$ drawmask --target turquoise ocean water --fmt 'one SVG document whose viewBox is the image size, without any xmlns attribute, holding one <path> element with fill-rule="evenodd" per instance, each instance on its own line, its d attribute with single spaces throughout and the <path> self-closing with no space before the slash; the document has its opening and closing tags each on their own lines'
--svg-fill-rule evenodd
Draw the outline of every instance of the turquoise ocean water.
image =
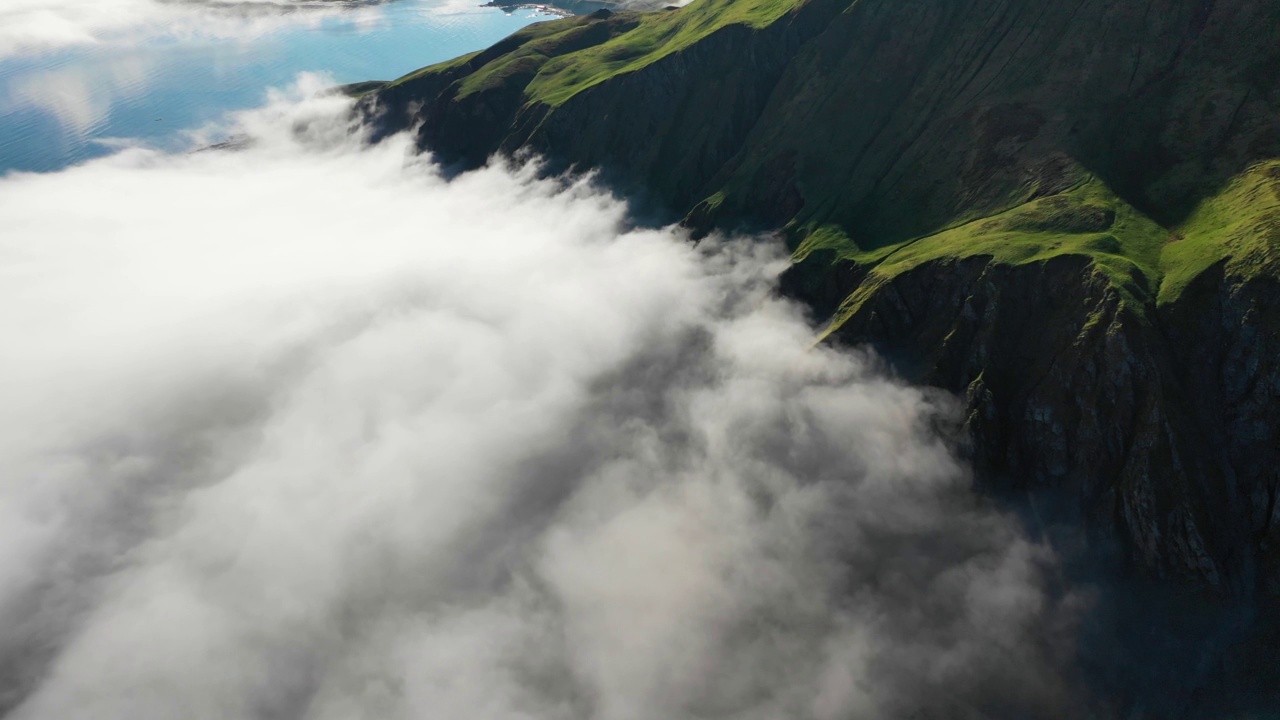
<svg viewBox="0 0 1280 720">
<path fill-rule="evenodd" d="M 419 67 L 485 47 L 527 24 L 550 17 L 535 10 L 521 9 L 511 13 L 475 5 L 442 4 L 442 0 L 398 0 L 392 3 L 309 17 L 301 11 L 284 18 L 258 18 L 251 33 L 153 33 L 52 50 L 39 50 L 0 58 L 0 174 L 12 171 L 49 171 L 110 152 L 122 142 L 173 148 L 186 141 L 185 131 L 205 126 L 229 111 L 261 105 L 269 87 L 288 87 L 301 72 L 323 73 L 338 83 L 394 78 Z M 234 26 L 225 16 L 209 19 Z"/>
</svg>

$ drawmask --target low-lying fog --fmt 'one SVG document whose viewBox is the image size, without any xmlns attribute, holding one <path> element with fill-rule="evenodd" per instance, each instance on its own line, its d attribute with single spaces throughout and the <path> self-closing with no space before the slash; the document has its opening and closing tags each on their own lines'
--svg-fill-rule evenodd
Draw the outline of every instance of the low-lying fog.
<svg viewBox="0 0 1280 720">
<path fill-rule="evenodd" d="M 569 720 L 1070 716 L 1071 607 L 1050 598 L 1053 557 L 1004 516 L 976 502 L 949 442 L 958 421 L 949 399 L 891 380 L 869 356 L 812 346 L 814 332 L 799 309 L 771 293 L 783 260 L 769 239 L 711 239 L 696 246 L 678 229 L 629 229 L 624 204 L 589 183 L 538 179 L 532 169 L 497 165 L 447 181 L 401 137 L 366 148 L 342 98 L 314 98 L 315 79 L 235 121 L 249 148 L 168 155 L 136 148 L 58 173 L 0 179 L 0 509 L 0 714 L 15 719 L 435 718 Z"/>
</svg>

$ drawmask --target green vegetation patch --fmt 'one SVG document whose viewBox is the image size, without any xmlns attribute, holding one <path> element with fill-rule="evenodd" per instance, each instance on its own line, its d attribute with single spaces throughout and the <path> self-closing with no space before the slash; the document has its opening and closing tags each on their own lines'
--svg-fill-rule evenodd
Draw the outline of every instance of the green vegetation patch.
<svg viewBox="0 0 1280 720">
<path fill-rule="evenodd" d="M 1219 262 L 1227 261 L 1227 273 L 1243 279 L 1265 272 L 1280 274 L 1280 161 L 1272 160 L 1254 166 L 1230 182 L 1222 191 L 1200 203 L 1187 219 L 1175 231 L 1163 249 L 1160 261 L 1165 276 L 1158 297 L 1162 304 L 1174 301 L 1194 278 Z"/>
<path fill-rule="evenodd" d="M 1044 262 L 1059 256 L 1082 256 L 1088 258 L 1097 271 L 1104 273 L 1128 301 L 1141 303 L 1149 298 L 1161 276 L 1160 263 L 1161 251 L 1169 236 L 1169 232 L 1116 196 L 1106 185 L 1094 177 L 1060 194 L 1034 200 L 995 216 L 970 221 L 927 236 L 864 252 L 839 229 L 827 225 L 808 235 L 793 254 L 793 261 L 803 261 L 817 250 L 834 251 L 836 259 L 856 262 L 872 269 L 866 281 L 842 304 L 828 331 L 834 331 L 882 286 L 895 277 L 927 263 L 976 257 L 988 257 L 995 263 L 1017 265 Z"/>
<path fill-rule="evenodd" d="M 1262 274 L 1280 275 L 1280 160 L 1257 164 L 1228 184 L 1217 194 L 1203 201 L 1182 224 L 1172 230 L 1164 228 L 1119 198 L 1096 177 L 1058 195 L 1037 199 L 997 215 L 968 222 L 933 234 L 882 248 L 863 250 L 843 229 L 832 225 L 821 226 L 805 236 L 792 253 L 793 262 L 820 261 L 853 261 L 870 269 L 870 275 L 840 307 L 827 332 L 835 330 L 891 279 L 926 263 L 985 256 L 995 263 L 1015 265 L 1043 262 L 1058 256 L 1083 256 L 1117 288 L 1126 302 L 1142 305 L 1153 299 L 1160 305 L 1175 302 L 1194 277 L 1225 261 L 1228 275 L 1239 280 Z"/>
<path fill-rule="evenodd" d="M 534 23 L 521 29 L 487 49 L 471 53 L 414 71 L 387 84 L 390 88 L 430 75 L 439 75 L 457 71 L 479 71 L 496 62 L 500 66 L 521 55 L 547 55 L 542 44 L 546 42 L 546 48 L 555 47 L 555 37 L 567 34 L 578 28 L 596 22 L 598 18 L 588 15 Z"/>
<path fill-rule="evenodd" d="M 600 45 L 561 57 L 546 65 L 526 91 L 531 99 L 555 106 L 561 104 L 577 93 L 615 76 L 640 69 L 662 58 L 678 52 L 721 29 L 734 24 L 760 29 L 774 22 L 797 8 L 804 0 L 698 0 L 680 9 L 641 14 L 634 30 Z"/>
<path fill-rule="evenodd" d="M 489 49 L 415 71 L 388 84 L 394 86 L 426 76 L 461 71 L 467 73 L 459 87 L 458 98 L 516 82 L 523 83 L 527 100 L 558 106 L 577 93 L 617 75 L 634 71 L 690 46 L 718 30 L 734 24 L 757 28 L 767 26 L 802 4 L 805 0 L 699 0 L 680 9 L 651 12 L 598 12 L 587 15 L 537 23 L 527 26 Z"/>
</svg>

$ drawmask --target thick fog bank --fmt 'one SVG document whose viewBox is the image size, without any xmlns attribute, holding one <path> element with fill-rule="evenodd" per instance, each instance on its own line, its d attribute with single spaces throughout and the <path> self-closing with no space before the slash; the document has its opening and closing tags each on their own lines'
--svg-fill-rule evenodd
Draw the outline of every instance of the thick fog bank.
<svg viewBox="0 0 1280 720">
<path fill-rule="evenodd" d="M 706 241 L 695 248 L 679 230 L 629 230 L 624 205 L 588 184 L 538 179 L 530 169 L 495 166 L 447 182 L 401 138 L 364 148 L 339 99 L 281 98 L 237 120 L 247 149 L 167 155 L 136 149 L 55 174 L 0 179 L 0 397 L 0 710 L 13 719 L 413 718 L 529 719 L 1034 717 L 1071 716 L 1072 602 L 1052 599 L 1053 559 L 1006 517 L 976 502 L 946 439 L 956 420 L 948 399 L 889 380 L 870 357 L 818 347 L 800 312 L 771 292 L 781 262 L 770 243 Z"/>
</svg>

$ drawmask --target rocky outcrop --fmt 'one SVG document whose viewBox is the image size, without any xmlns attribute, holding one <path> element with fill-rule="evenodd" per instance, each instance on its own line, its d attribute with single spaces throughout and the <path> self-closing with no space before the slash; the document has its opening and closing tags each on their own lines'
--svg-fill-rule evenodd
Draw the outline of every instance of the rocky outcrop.
<svg viewBox="0 0 1280 720">
<path fill-rule="evenodd" d="M 1280 400 L 1280 286 L 1270 279 L 1234 283 L 1217 269 L 1198 278 L 1196 291 L 1165 308 L 1130 302 L 1084 257 L 1066 256 L 1039 263 L 1010 267 L 982 257 L 930 263 L 882 282 L 841 326 L 836 336 L 847 343 L 873 342 L 909 377 L 951 390 L 966 400 L 974 461 L 981 475 L 1001 489 L 1019 491 L 1057 490 L 1070 494 L 1092 526 L 1115 529 L 1124 538 L 1134 569 L 1164 577 L 1195 581 L 1232 596 L 1275 589 L 1275 497 L 1280 478 L 1275 412 Z"/>
<path fill-rule="evenodd" d="M 1255 561 L 1259 588 L 1271 596 L 1280 596 L 1280 531 L 1277 498 L 1280 493 L 1280 439 L 1277 416 L 1280 406 L 1280 284 L 1274 275 L 1234 277 L 1219 264 L 1197 277 L 1175 305 L 1160 314 L 1184 394 L 1184 403 L 1198 412 L 1198 429 L 1224 462 L 1229 487 L 1238 497 L 1237 513 L 1226 517 L 1241 530 L 1240 545 L 1246 552 L 1245 561 Z"/>
<path fill-rule="evenodd" d="M 905 376 L 951 390 L 965 403 L 969 448 L 978 476 L 989 490 L 1028 512 L 1031 529 L 1052 535 L 1055 522 L 1072 528 L 1067 542 L 1055 542 L 1072 578 L 1109 588 L 1093 634 L 1083 648 L 1098 696 L 1113 698 L 1117 716 L 1218 717 L 1242 715 L 1280 703 L 1280 667 L 1273 652 L 1280 633 L 1280 532 L 1277 528 L 1280 463 L 1276 413 L 1280 405 L 1280 284 L 1273 275 L 1241 277 L 1220 264 L 1201 274 L 1176 302 L 1163 306 L 1126 297 L 1089 259 L 1076 256 L 1014 266 L 981 257 L 927 263 L 887 280 L 847 263 L 825 278 L 844 278 L 844 287 L 814 285 L 803 263 L 784 277 L 784 287 L 818 305 L 857 289 L 862 301 L 833 335 L 836 342 L 873 343 Z M 1197 601 L 1180 595 L 1179 588 L 1204 588 Z"/>
</svg>

